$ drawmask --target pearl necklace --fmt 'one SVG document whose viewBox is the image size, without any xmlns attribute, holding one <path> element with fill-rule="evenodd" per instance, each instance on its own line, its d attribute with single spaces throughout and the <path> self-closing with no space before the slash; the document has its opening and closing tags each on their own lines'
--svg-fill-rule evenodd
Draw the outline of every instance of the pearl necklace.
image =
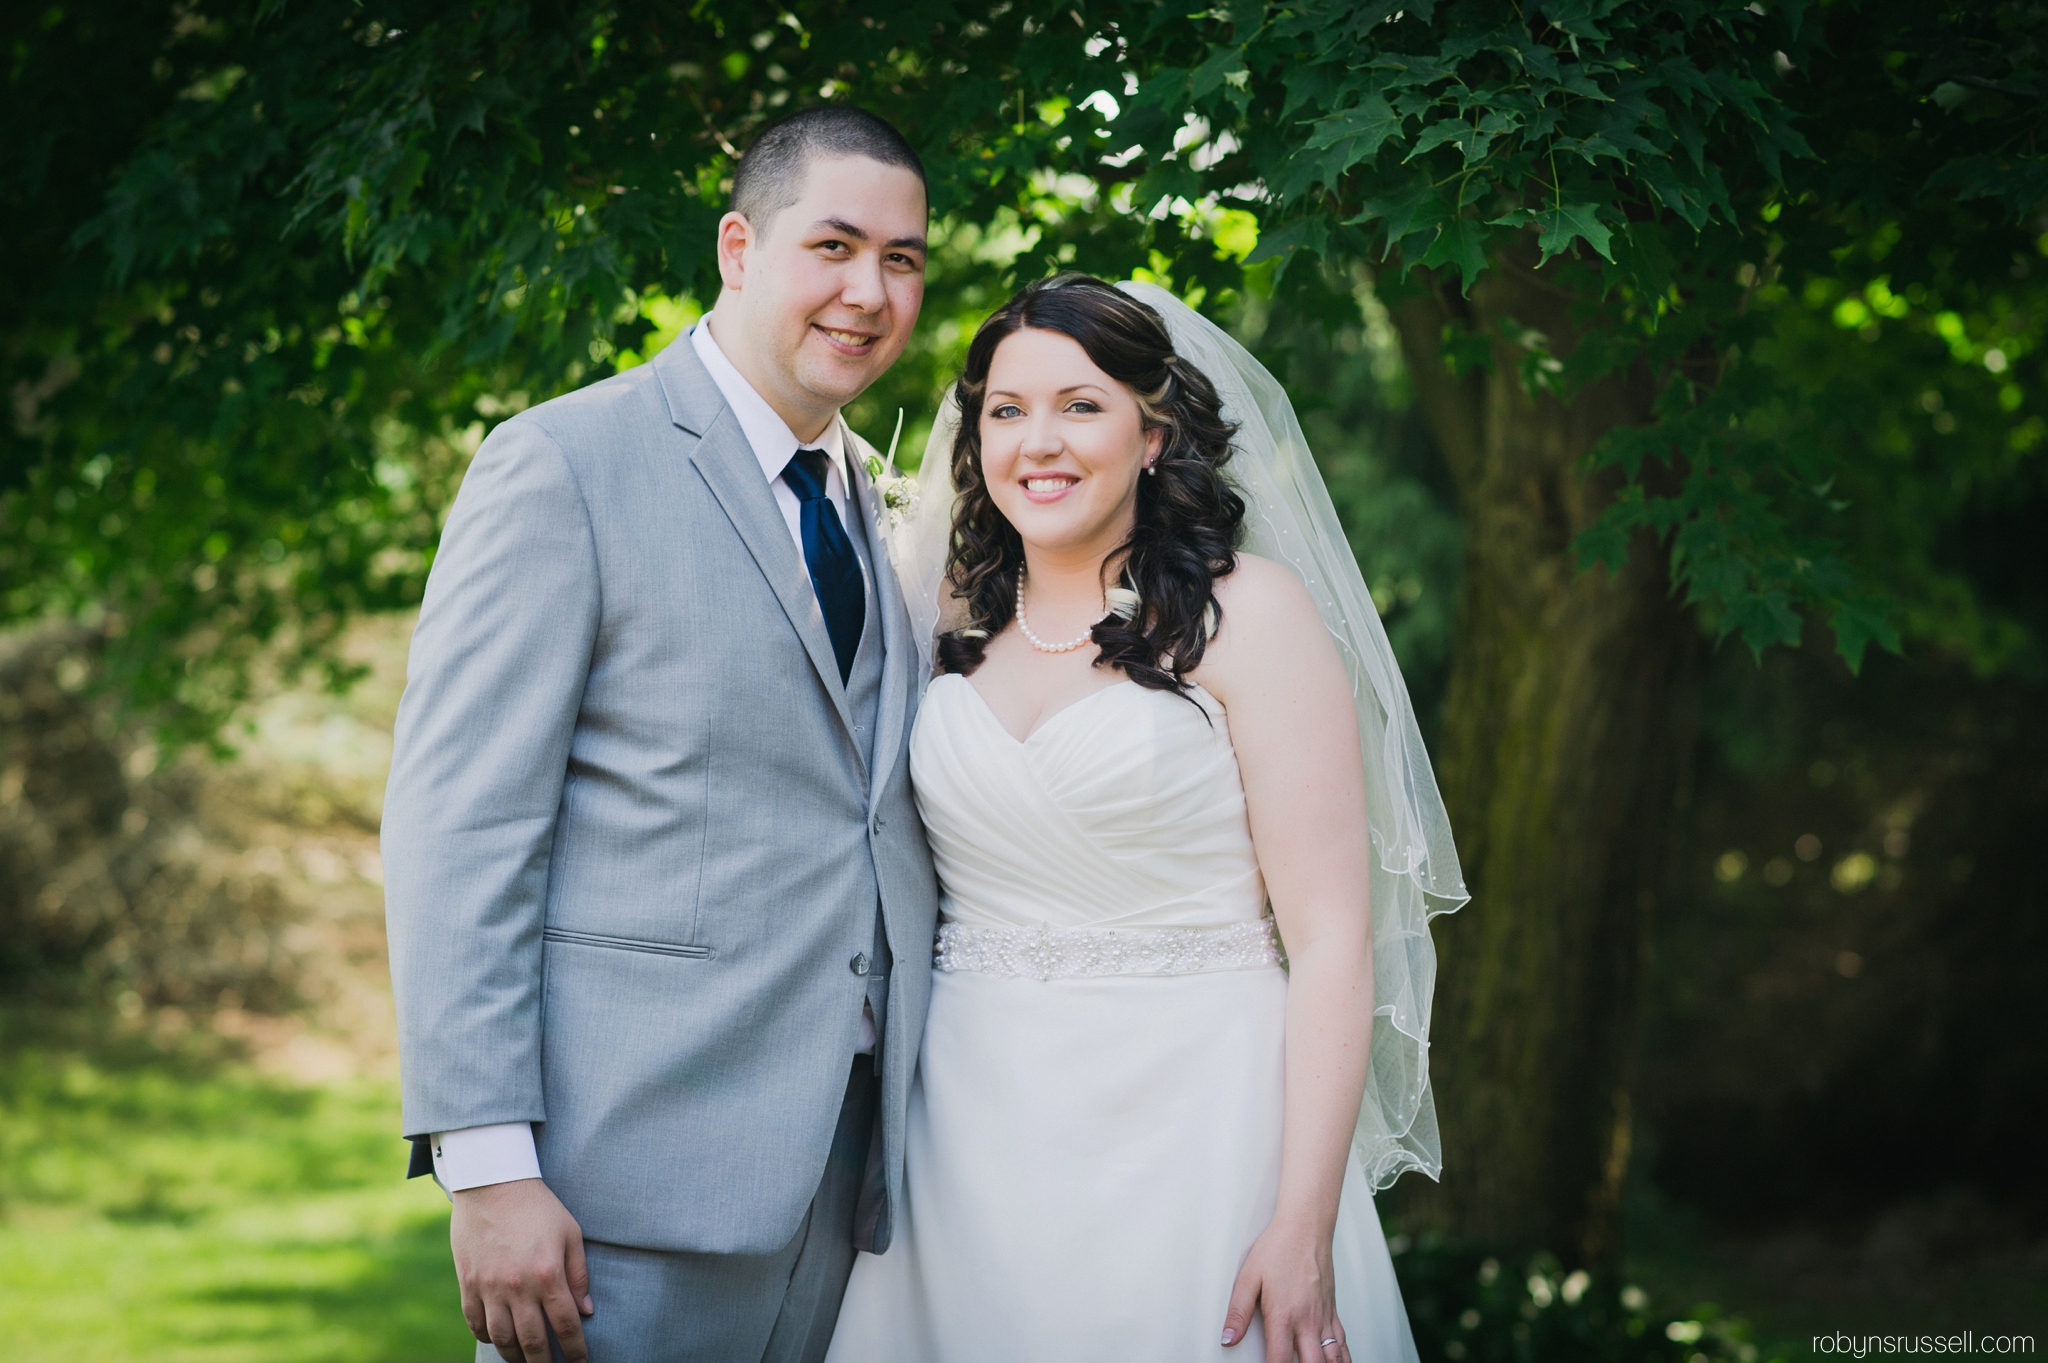
<svg viewBox="0 0 2048 1363">
<path fill-rule="evenodd" d="M 1073 640 L 1058 644 L 1050 644 L 1039 638 L 1028 624 L 1024 606 L 1024 580 L 1020 572 L 1016 596 L 1016 620 L 1021 632 L 1032 647 L 1044 653 L 1055 654 L 1072 651 L 1091 641 L 1094 625 Z M 1104 617 L 1110 613 L 1105 609 Z"/>
</svg>

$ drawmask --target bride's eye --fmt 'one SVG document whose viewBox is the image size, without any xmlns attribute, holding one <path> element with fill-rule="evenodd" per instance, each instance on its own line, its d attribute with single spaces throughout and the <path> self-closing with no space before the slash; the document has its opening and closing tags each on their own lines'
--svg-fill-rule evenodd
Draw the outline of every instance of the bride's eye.
<svg viewBox="0 0 2048 1363">
<path fill-rule="evenodd" d="M 1067 409 L 1070 413 L 1089 414 L 1099 413 L 1103 410 L 1096 404 L 1089 400 L 1077 399 L 1069 405 Z"/>
<path fill-rule="evenodd" d="M 1021 408 L 1011 403 L 1005 403 L 992 410 L 988 415 L 997 419 L 1007 419 L 1022 415 Z"/>
</svg>

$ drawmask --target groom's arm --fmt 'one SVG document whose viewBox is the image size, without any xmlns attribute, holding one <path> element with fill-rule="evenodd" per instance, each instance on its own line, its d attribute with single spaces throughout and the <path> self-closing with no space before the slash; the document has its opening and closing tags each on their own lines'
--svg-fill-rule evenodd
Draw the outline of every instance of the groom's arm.
<svg viewBox="0 0 2048 1363">
<path fill-rule="evenodd" d="M 498 427 L 473 460 L 444 531 L 413 638 L 384 811 L 382 843 L 391 961 L 401 1049 L 404 1132 L 410 1136 L 546 1119 L 540 1061 L 541 936 L 556 819 L 599 620 L 599 575 L 589 517 L 566 457 L 546 431 L 527 417 Z"/>
<path fill-rule="evenodd" d="M 556 818 L 600 616 L 598 567 L 590 519 L 572 469 L 551 435 L 529 417 L 499 426 L 476 454 L 444 531 L 412 644 L 383 819 L 383 850 L 393 987 L 398 1013 L 405 1134 L 416 1137 L 503 1125 L 521 1128 L 546 1117 L 540 1060 L 541 937 Z M 548 1357 L 544 1319 L 552 1321 L 570 1359 L 582 1356 L 574 1279 L 582 1265 L 580 1230 L 542 1183 L 530 1178 L 459 1192 L 452 1234 L 469 1323 L 507 1358 Z"/>
</svg>

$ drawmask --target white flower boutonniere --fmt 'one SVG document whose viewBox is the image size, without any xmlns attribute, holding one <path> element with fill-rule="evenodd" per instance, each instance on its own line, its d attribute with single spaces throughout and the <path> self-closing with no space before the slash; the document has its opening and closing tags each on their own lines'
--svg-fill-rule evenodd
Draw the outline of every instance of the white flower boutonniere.
<svg viewBox="0 0 2048 1363">
<path fill-rule="evenodd" d="M 912 478 L 895 472 L 894 461 L 904 422 L 904 411 L 899 408 L 898 421 L 886 456 L 878 457 L 870 455 L 866 462 L 869 474 L 876 486 L 887 514 L 889 528 L 893 530 L 916 508 L 917 484 Z"/>
</svg>

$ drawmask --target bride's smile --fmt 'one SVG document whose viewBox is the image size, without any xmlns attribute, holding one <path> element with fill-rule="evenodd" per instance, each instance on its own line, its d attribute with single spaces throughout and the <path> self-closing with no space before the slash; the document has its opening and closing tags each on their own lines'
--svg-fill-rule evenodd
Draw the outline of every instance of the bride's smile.
<svg viewBox="0 0 2048 1363">
<path fill-rule="evenodd" d="M 1043 504 L 1056 500 L 1080 482 L 1078 476 L 1067 474 L 1054 474 L 1042 476 L 1029 476 L 1022 480 L 1028 499 Z"/>
</svg>

